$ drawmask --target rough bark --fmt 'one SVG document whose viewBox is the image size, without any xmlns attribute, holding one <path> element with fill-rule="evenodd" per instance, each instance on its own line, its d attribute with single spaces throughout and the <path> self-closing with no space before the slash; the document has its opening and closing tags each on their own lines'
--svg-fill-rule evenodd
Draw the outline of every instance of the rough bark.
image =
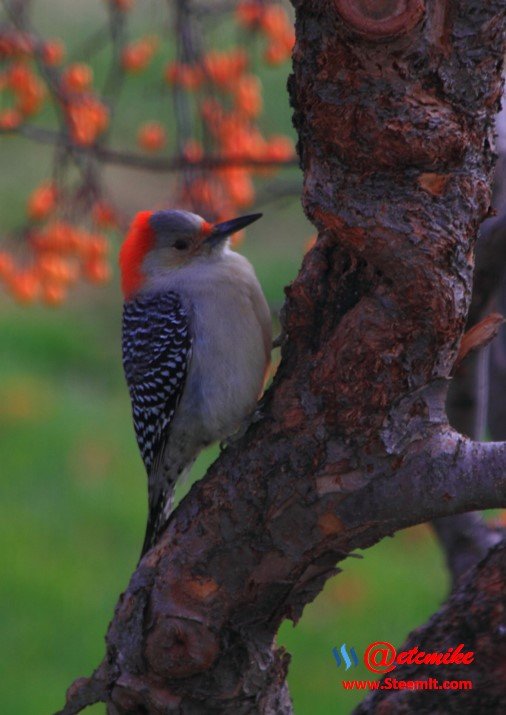
<svg viewBox="0 0 506 715">
<path fill-rule="evenodd" d="M 406 641 L 397 651 L 409 650 L 415 647 L 426 652 L 443 652 L 464 642 L 466 651 L 474 651 L 474 661 L 471 665 L 423 666 L 410 665 L 398 666 L 387 677 L 394 677 L 399 681 L 410 681 L 434 679 L 441 685 L 443 681 L 470 680 L 473 685 L 472 689 L 460 690 L 377 690 L 354 710 L 354 715 L 449 715 L 467 713 L 471 715 L 498 715 L 506 711 L 506 690 L 504 682 L 506 663 L 506 604 L 504 596 L 504 584 L 506 580 L 506 540 L 501 545 L 495 548 L 477 568 L 471 571 L 459 588 L 427 624 L 411 633 Z"/>
<path fill-rule="evenodd" d="M 283 618 L 297 619 L 346 555 L 404 527 L 441 516 L 506 504 L 506 445 L 473 443 L 448 427 L 443 405 L 470 303 L 474 238 L 488 210 L 493 116 L 501 94 L 501 70 L 504 47 L 504 0 L 380 0 L 373 4 L 364 0 L 297 0 L 297 40 L 290 89 L 304 178 L 303 207 L 320 232 L 316 247 L 306 256 L 300 274 L 287 291 L 281 366 L 261 407 L 261 416 L 241 439 L 228 448 L 177 509 L 158 545 L 144 557 L 119 602 L 107 636 L 107 655 L 95 677 L 75 688 L 64 713 L 78 712 L 80 695 L 94 683 L 102 684 L 111 714 L 176 713 L 291 713 L 285 680 L 289 657 L 272 643 Z"/>
</svg>

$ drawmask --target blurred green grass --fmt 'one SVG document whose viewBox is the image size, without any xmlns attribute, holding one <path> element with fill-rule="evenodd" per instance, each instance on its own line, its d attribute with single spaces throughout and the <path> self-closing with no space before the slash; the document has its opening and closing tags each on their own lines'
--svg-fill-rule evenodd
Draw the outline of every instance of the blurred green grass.
<svg viewBox="0 0 506 715">
<path fill-rule="evenodd" d="M 103 657 L 103 638 L 119 594 L 125 588 L 139 552 L 145 521 L 146 484 L 131 425 L 129 401 L 120 366 L 120 299 L 117 274 L 112 285 L 100 290 L 81 289 L 63 309 L 19 308 L 0 295 L 0 537 L 2 548 L 0 583 L 0 698 L 2 715 L 39 715 L 52 712 L 62 706 L 65 689 L 76 677 L 89 674 Z M 403 532 L 364 553 L 364 560 L 348 560 L 341 575 L 330 580 L 321 596 L 307 609 L 297 628 L 285 623 L 278 639 L 293 654 L 289 679 L 296 715 L 346 714 L 362 696 L 340 689 L 342 673 L 336 666 L 330 650 L 344 642 L 360 651 L 372 640 L 389 640 L 398 645 L 410 629 L 424 621 L 442 600 L 447 584 L 440 556 L 426 528 Z M 283 287 L 296 275 L 305 242 L 312 231 L 296 201 L 266 205 L 266 218 L 251 228 L 242 250 L 254 264 L 274 312 L 282 305 Z M 50 149 L 12 138 L 1 138 L 2 156 L 10 171 L 0 176 L 0 200 L 3 230 L 21 224 L 27 192 L 49 173 Z M 160 94 L 159 61 L 151 73 L 126 83 L 115 119 L 119 146 L 132 146 L 138 121 L 168 114 L 167 95 Z M 63 35 L 72 49 L 79 45 L 103 15 L 103 3 L 93 0 L 79 6 L 79 22 L 74 21 L 75 7 L 66 0 L 35 3 L 37 24 L 43 35 Z M 121 206 L 131 212 L 165 200 L 171 189 L 166 177 L 108 169 L 106 181 Z M 263 126 L 270 132 L 290 131 L 285 67 L 262 72 L 267 108 Z M 201 456 L 191 474 L 200 476 L 216 453 L 214 448 Z M 212 38 L 220 45 L 233 39 L 230 29 L 214 26 Z M 138 32 L 148 29 L 156 16 L 142 11 L 137 13 Z M 98 76 L 106 60 L 104 53 L 93 62 Z M 353 677 L 368 677 L 362 666 L 353 671 Z M 51 109 L 38 120 L 42 125 L 51 118 Z M 85 712 L 104 714 L 102 705 Z M 160 4 L 149 2 L 154 13 Z"/>
</svg>

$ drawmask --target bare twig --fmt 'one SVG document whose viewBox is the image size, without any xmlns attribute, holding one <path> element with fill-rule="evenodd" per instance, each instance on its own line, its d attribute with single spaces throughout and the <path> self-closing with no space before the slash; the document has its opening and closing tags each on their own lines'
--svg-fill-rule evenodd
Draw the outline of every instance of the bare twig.
<svg viewBox="0 0 506 715">
<path fill-rule="evenodd" d="M 111 149 L 97 145 L 90 147 L 73 144 L 70 138 L 66 132 L 59 132 L 32 125 L 25 124 L 13 130 L 0 129 L 0 135 L 13 135 L 17 134 L 45 144 L 61 145 L 62 142 L 72 148 L 73 153 L 86 155 L 90 154 L 105 163 L 113 164 L 129 168 L 162 173 L 179 172 L 189 167 L 199 169 L 211 169 L 223 167 L 274 168 L 294 168 L 298 163 L 296 159 L 283 160 L 259 159 L 239 155 L 235 156 L 205 156 L 198 160 L 191 161 L 184 157 L 160 158 L 144 156 L 136 153 Z"/>
</svg>

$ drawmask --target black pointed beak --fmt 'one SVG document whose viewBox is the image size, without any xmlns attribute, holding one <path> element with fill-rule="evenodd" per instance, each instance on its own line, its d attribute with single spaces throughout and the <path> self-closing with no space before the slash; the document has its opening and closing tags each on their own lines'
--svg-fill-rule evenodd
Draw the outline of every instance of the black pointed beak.
<svg viewBox="0 0 506 715">
<path fill-rule="evenodd" d="M 227 221 L 216 224 L 205 240 L 213 244 L 217 244 L 231 235 L 242 229 L 261 218 L 263 214 L 261 213 L 254 214 L 243 216 Z"/>
</svg>

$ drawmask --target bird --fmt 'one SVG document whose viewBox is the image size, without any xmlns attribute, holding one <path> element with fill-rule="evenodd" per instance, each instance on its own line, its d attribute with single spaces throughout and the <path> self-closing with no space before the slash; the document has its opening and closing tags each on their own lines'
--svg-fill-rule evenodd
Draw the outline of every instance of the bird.
<svg viewBox="0 0 506 715">
<path fill-rule="evenodd" d="M 175 482 L 186 475 L 200 451 L 213 442 L 225 440 L 241 428 L 252 414 L 261 395 L 270 363 L 272 323 L 268 305 L 252 265 L 246 258 L 231 248 L 228 237 L 259 219 L 263 214 L 252 214 L 213 224 L 192 212 L 174 210 L 140 211 L 135 217 L 120 250 L 121 285 L 124 298 L 122 322 L 122 363 L 131 401 L 134 430 L 148 479 L 148 517 L 141 557 L 155 545 L 166 526 L 171 512 Z"/>
</svg>

